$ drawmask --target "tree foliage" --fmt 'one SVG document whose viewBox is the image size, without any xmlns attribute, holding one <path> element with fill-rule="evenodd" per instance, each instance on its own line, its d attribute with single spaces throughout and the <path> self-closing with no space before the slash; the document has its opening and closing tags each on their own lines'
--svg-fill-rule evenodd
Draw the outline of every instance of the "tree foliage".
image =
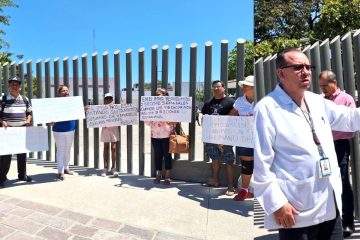
<svg viewBox="0 0 360 240">
<path fill-rule="evenodd" d="M 245 42 L 245 66 L 244 73 L 245 71 L 245 76 L 252 75 L 253 75 L 253 68 L 254 58 L 253 53 L 254 49 L 253 42 L 248 40 L 246 41 Z M 229 54 L 228 73 L 228 79 L 235 79 L 236 77 L 236 66 L 238 57 L 237 54 L 237 48 L 235 45 L 235 47 Z M 241 57 L 243 56 L 239 56 L 239 58 Z"/>
<path fill-rule="evenodd" d="M 10 24 L 10 18 L 12 17 L 4 15 L 4 11 L 3 8 L 6 7 L 19 7 L 11 0 L 0 0 L 0 24 L 7 26 Z M 9 43 L 1 37 L 0 40 L 0 49 L 4 48 L 9 46 Z M 5 35 L 6 35 L 5 31 L 2 29 L 0 29 L 0 35 L 4 36 Z"/>
</svg>

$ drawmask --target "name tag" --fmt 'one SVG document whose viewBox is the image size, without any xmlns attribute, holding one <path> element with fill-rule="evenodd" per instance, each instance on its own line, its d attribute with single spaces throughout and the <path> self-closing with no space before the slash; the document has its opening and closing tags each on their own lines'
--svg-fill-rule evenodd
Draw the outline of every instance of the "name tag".
<svg viewBox="0 0 360 240">
<path fill-rule="evenodd" d="M 331 175 L 331 170 L 329 158 L 325 157 L 324 156 L 321 160 L 320 158 L 320 165 L 319 163 L 320 169 L 320 176 L 323 177 L 327 177 Z"/>
</svg>

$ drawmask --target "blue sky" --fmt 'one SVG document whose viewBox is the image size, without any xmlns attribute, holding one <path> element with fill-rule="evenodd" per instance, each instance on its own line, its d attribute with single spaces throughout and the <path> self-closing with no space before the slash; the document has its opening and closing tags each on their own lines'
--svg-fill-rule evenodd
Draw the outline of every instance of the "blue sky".
<svg viewBox="0 0 360 240">
<path fill-rule="evenodd" d="M 102 55 L 103 51 L 109 51 L 111 62 L 114 50 L 121 50 L 121 82 L 125 82 L 125 52 L 128 48 L 133 50 L 133 80 L 137 82 L 137 52 L 140 47 L 145 47 L 146 64 L 146 82 L 150 81 L 150 54 L 152 45 L 158 44 L 160 54 L 162 46 L 169 45 L 169 53 L 170 65 L 173 65 L 175 54 L 175 45 L 181 43 L 184 47 L 183 54 L 184 80 L 188 79 L 189 49 L 191 43 L 198 43 L 198 77 L 201 81 L 204 77 L 203 68 L 204 47 L 206 41 L 212 41 L 214 46 L 213 51 L 213 78 L 218 79 L 220 75 L 219 67 L 220 45 L 221 40 L 225 39 L 229 40 L 229 50 L 234 47 L 238 38 L 253 40 L 253 0 L 184 0 L 178 1 L 166 0 L 55 0 L 13 0 L 20 8 L 4 8 L 4 15 L 11 15 L 10 26 L 4 28 L 6 33 L 5 38 L 10 44 L 8 51 L 16 54 L 23 54 L 25 62 L 31 59 L 34 63 L 40 59 L 44 60 L 48 58 L 52 60 L 58 56 L 61 60 L 67 56 L 71 59 L 75 56 L 81 57 L 82 53 L 87 53 L 89 66 L 91 66 L 91 55 L 95 50 L 99 55 L 99 75 L 102 75 Z M 169 75 L 170 82 L 174 79 L 174 69 L 170 66 Z M 161 56 L 159 56 L 159 65 L 161 68 Z M 13 60 L 19 61 L 14 55 Z"/>
</svg>

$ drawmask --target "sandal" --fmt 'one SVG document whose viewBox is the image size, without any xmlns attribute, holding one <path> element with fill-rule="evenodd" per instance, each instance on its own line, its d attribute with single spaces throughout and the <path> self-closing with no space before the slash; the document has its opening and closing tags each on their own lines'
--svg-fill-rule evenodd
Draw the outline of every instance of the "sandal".
<svg viewBox="0 0 360 240">
<path fill-rule="evenodd" d="M 201 186 L 206 187 L 215 187 L 215 188 L 219 187 L 219 184 L 215 184 L 214 182 L 208 181 L 210 182 L 202 183 Z"/>
<path fill-rule="evenodd" d="M 234 189 L 230 189 L 228 188 L 225 194 L 225 195 L 229 196 L 233 196 L 235 193 Z"/>
<path fill-rule="evenodd" d="M 170 179 L 165 179 L 163 184 L 166 185 L 170 185 L 171 181 Z"/>
</svg>

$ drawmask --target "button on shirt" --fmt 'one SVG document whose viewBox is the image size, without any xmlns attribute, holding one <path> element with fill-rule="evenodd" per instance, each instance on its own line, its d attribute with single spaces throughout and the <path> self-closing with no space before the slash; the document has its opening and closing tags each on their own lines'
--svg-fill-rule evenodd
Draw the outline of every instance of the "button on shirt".
<svg viewBox="0 0 360 240">
<path fill-rule="evenodd" d="M 324 97 L 334 102 L 339 105 L 342 105 L 347 106 L 351 108 L 355 108 L 356 106 L 355 102 L 352 96 L 343 91 L 342 91 L 339 89 L 337 89 L 333 94 L 328 97 Z M 354 133 L 352 132 L 348 132 L 332 131 L 334 140 L 345 139 L 351 139 L 354 135 Z"/>
<path fill-rule="evenodd" d="M 329 158 L 332 174 L 328 177 L 319 178 L 319 166 L 320 156 L 317 146 L 314 142 L 312 133 L 309 125 L 300 109 L 278 84 L 274 91 L 259 101 L 254 110 L 255 123 L 254 136 L 254 173 L 251 183 L 254 189 L 254 193 L 265 211 L 265 228 L 274 229 L 282 228 L 275 222 L 274 212 L 289 202 L 300 212 L 296 215 L 294 228 L 306 227 L 336 218 L 336 208 L 334 198 L 334 193 L 341 217 L 342 202 L 341 198 L 342 186 L 339 168 L 333 142 L 331 130 L 344 131 L 355 131 L 360 129 L 360 109 L 353 109 L 339 105 L 325 99 L 320 95 L 305 91 L 305 97 L 314 123 L 314 127 L 325 154 Z"/>
</svg>

